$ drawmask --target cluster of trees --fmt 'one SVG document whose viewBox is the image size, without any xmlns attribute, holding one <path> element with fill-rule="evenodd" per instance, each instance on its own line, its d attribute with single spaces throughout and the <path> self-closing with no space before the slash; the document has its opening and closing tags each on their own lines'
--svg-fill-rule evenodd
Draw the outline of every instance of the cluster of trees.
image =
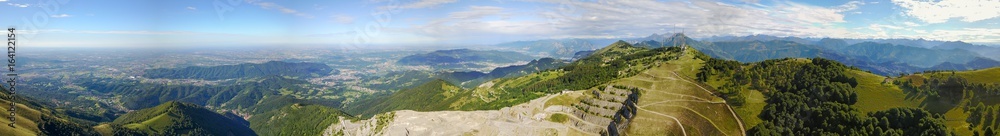
<svg viewBox="0 0 1000 136">
<path fill-rule="evenodd" d="M 1000 129 L 1000 121 L 1000 105 L 996 105 L 988 106 L 981 102 L 974 106 L 967 106 L 965 112 L 970 114 L 966 120 L 970 125 L 970 129 L 978 127 L 982 127 L 983 133 L 985 135 L 989 135 L 991 134 L 996 135 L 997 133 L 996 129 Z"/>
<path fill-rule="evenodd" d="M 348 112 L 365 117 L 370 117 L 375 114 L 398 110 L 432 111 L 443 110 L 454 110 L 450 105 L 465 96 L 471 96 L 472 92 L 463 89 L 446 81 L 439 79 L 435 79 L 428 82 L 412 88 L 401 90 L 387 96 L 380 96 L 365 100 L 355 102 L 344 108 Z M 483 107 L 468 107 L 472 109 L 479 109 Z M 465 105 L 468 106 L 485 106 L 483 105 Z"/>
<path fill-rule="evenodd" d="M 945 78 L 939 79 L 940 78 L 921 79 L 923 78 L 916 79 L 912 79 L 909 81 L 902 80 L 904 81 L 897 80 L 893 83 L 897 85 L 903 89 L 909 91 L 916 92 L 920 94 L 926 95 L 932 98 L 941 98 L 953 101 L 954 102 L 961 100 L 964 95 L 966 86 L 971 84 L 964 78 L 953 74 Z M 922 80 L 923 84 L 918 85 L 914 85 L 913 80 Z"/>
<path fill-rule="evenodd" d="M 765 60 L 760 62 L 744 64 L 715 60 L 710 58 L 702 69 L 704 74 L 699 76 L 699 80 L 706 81 L 715 77 L 723 77 L 726 82 L 719 90 L 733 104 L 738 106 L 743 103 L 741 99 L 745 86 L 762 91 L 767 97 L 767 104 L 758 117 L 764 121 L 748 130 L 748 134 L 753 135 L 949 135 L 941 115 L 930 113 L 922 109 L 914 108 L 899 108 L 874 112 L 864 115 L 852 106 L 859 99 L 854 89 L 858 84 L 857 79 L 849 77 L 844 73 L 852 68 L 831 60 L 820 58 L 814 58 L 808 62 L 792 59 Z"/>
<path fill-rule="evenodd" d="M 962 100 L 969 99 L 976 101 L 993 99 L 991 97 L 1000 96 L 1000 84 L 996 83 L 980 83 L 970 81 L 963 77 L 955 75 L 954 73 L 944 77 L 941 73 L 927 73 L 933 75 L 926 79 L 922 78 L 909 78 L 909 80 L 896 80 L 892 82 L 899 86 L 904 90 L 918 93 L 919 94 L 925 95 L 932 99 L 954 103 L 958 103 Z M 973 103 L 968 103 L 971 107 Z"/>
<path fill-rule="evenodd" d="M 99 135 L 98 133 L 86 126 L 83 126 L 79 124 L 64 121 L 57 118 L 46 115 L 41 115 L 41 121 L 37 124 L 40 131 L 45 135 Z"/>
<path fill-rule="evenodd" d="M 740 67 L 743 65 L 738 61 L 718 59 L 713 59 L 709 58 L 699 70 L 699 73 L 696 74 L 696 80 L 703 82 L 708 82 L 709 76 L 714 75 L 723 75 L 727 76 L 735 74 L 738 70 L 742 70 Z"/>
<path fill-rule="evenodd" d="M 357 119 L 336 109 L 319 105 L 313 105 L 295 104 L 283 108 L 252 116 L 249 120 L 251 122 L 250 126 L 257 134 L 264 135 L 321 135 L 324 130 L 333 123 L 339 122 L 339 117 L 344 117 L 348 119 Z"/>
</svg>

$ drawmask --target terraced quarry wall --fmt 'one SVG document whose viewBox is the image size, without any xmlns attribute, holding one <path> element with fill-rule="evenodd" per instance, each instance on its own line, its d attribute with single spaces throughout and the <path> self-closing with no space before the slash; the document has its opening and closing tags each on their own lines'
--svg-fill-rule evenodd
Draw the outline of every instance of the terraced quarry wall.
<svg viewBox="0 0 1000 136">
<path fill-rule="evenodd" d="M 569 104 L 574 108 L 570 109 L 564 108 L 560 111 L 570 113 L 588 124 L 594 124 L 589 126 L 575 125 L 577 127 L 592 133 L 598 133 L 604 135 L 620 135 L 624 132 L 619 130 L 626 129 L 634 116 L 636 107 L 635 104 L 638 98 L 638 89 L 632 89 L 632 91 L 621 86 L 608 86 L 594 90 L 583 91 L 586 97 L 581 99 L 578 103 Z M 604 128 L 596 128 L 595 125 L 604 125 Z"/>
</svg>

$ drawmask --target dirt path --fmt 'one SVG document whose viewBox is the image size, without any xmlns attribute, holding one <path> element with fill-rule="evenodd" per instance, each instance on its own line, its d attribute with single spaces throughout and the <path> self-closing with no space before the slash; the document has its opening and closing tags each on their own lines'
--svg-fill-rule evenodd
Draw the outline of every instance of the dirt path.
<svg viewBox="0 0 1000 136">
<path fill-rule="evenodd" d="M 676 122 L 682 131 L 682 134 L 685 136 L 687 136 L 686 130 L 684 128 L 682 123 L 677 118 L 673 116 L 667 115 L 653 111 L 647 110 L 641 107 L 637 107 L 637 109 L 648 112 L 659 115 L 671 118 L 676 121 Z"/>
<path fill-rule="evenodd" d="M 733 116 L 737 121 L 741 130 L 742 135 L 745 136 L 746 136 L 746 129 L 745 129 L 741 119 L 739 118 L 733 109 L 730 105 L 726 104 L 727 109 L 730 111 Z M 694 85 L 711 94 L 712 94 L 711 92 L 698 84 L 690 81 L 686 78 L 677 74 L 675 71 L 671 71 L 672 74 L 680 78 L 684 79 L 683 81 L 694 84 Z"/>
<path fill-rule="evenodd" d="M 661 101 L 647 104 L 641 105 L 639 106 L 642 107 L 663 103 L 670 102 L 701 102 L 706 103 L 719 104 L 723 104 L 726 102 L 719 102 L 703 101 L 685 100 L 663 100 L 665 101 Z"/>
</svg>

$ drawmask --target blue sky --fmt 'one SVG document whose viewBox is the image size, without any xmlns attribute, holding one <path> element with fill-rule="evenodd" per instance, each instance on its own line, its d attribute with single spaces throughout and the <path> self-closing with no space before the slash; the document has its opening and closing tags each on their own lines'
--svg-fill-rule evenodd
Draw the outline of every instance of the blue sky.
<svg viewBox="0 0 1000 136">
<path fill-rule="evenodd" d="M 783 36 L 853 38 L 917 38 L 990 44 L 1000 44 L 1000 1 L 952 0 L 925 2 L 914 0 L 821 0 L 788 1 L 783 0 L 658 1 L 644 0 L 617 1 L 593 0 L 487 0 L 473 1 L 451 0 L 369 0 L 347 1 L 313 0 L 280 1 L 270 0 L 175 0 L 163 1 L 139 0 L 0 0 L 0 24 L 17 27 L 21 32 L 21 44 L 26 46 L 81 47 L 139 47 L 237 45 L 294 45 L 349 46 L 436 45 L 464 45 L 491 44 L 508 41 L 559 38 L 626 38 L 646 36 L 655 33 L 670 33 L 682 31 L 693 37 L 763 34 Z"/>
</svg>

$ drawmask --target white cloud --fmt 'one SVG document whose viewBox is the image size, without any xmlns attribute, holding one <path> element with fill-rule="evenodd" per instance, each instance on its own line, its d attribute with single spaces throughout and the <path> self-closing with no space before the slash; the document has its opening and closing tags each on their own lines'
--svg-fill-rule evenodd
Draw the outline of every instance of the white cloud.
<svg viewBox="0 0 1000 136">
<path fill-rule="evenodd" d="M 449 18 L 456 19 L 476 19 L 492 15 L 497 15 L 501 13 L 504 9 L 500 7 L 488 6 L 472 6 L 466 11 L 454 12 L 449 14 Z"/>
<path fill-rule="evenodd" d="M 1000 1 L 990 0 L 983 1 L 981 0 L 953 0 L 931 1 L 903 0 L 893 0 L 893 3 L 903 8 L 903 12 L 907 15 L 914 17 L 928 23 L 943 23 L 953 18 L 958 18 L 965 22 L 973 22 L 993 18 L 1000 16 Z"/>
<path fill-rule="evenodd" d="M 332 16 L 331 15 L 332 21 L 333 22 L 343 24 L 349 24 L 354 23 L 355 17 L 343 14 L 337 14 Z"/>
<path fill-rule="evenodd" d="M 858 1 L 851 1 L 849 2 L 844 4 L 833 8 L 839 12 L 843 12 L 855 10 L 859 8 L 861 6 L 865 5 L 866 3 Z"/>
<path fill-rule="evenodd" d="M 5 2 L 9 0 L 7 0 L 0 0 L 0 2 Z"/>
<path fill-rule="evenodd" d="M 687 31 L 689 36 L 698 37 L 729 35 L 767 34 L 781 36 L 826 37 L 857 37 L 865 34 L 836 26 L 836 24 L 845 22 L 843 12 L 855 9 L 861 2 L 850 2 L 841 6 L 829 7 L 821 7 L 791 2 L 780 2 L 772 7 L 764 7 L 758 4 L 735 5 L 711 1 L 671 1 L 667 2 L 648 0 L 619 1 L 615 0 L 600 0 L 591 2 L 560 0 L 533 0 L 533 1 L 558 5 L 551 7 L 541 7 L 544 11 L 536 12 L 527 12 L 488 6 L 472 6 L 463 11 L 452 12 L 445 18 L 434 20 L 411 31 L 431 37 L 444 40 L 453 39 L 467 39 L 491 36 L 490 39 L 519 37 L 523 40 L 543 38 L 622 38 L 640 36 L 656 33 Z M 517 19 L 504 19 L 506 15 Z"/>
<path fill-rule="evenodd" d="M 786 2 L 778 5 L 775 9 L 778 9 L 778 13 L 788 18 L 797 19 L 800 23 L 811 24 L 818 23 L 841 22 L 846 22 L 843 20 L 844 16 L 838 12 L 853 10 L 852 7 L 856 10 L 856 6 L 840 6 L 837 8 L 825 8 L 821 7 L 802 4 L 791 2 Z M 847 5 L 855 5 L 857 4 L 848 3 Z"/>
<path fill-rule="evenodd" d="M 187 6 L 189 7 L 186 7 L 187 10 L 195 11 L 198 9 L 195 7 Z"/>
<path fill-rule="evenodd" d="M 759 3 L 760 0 L 739 0 L 746 3 Z"/>
<path fill-rule="evenodd" d="M 71 15 L 65 14 L 59 14 L 55 15 L 52 15 L 49 17 L 58 18 L 72 17 Z"/>
<path fill-rule="evenodd" d="M 439 5 L 457 2 L 457 0 L 421 0 L 416 2 L 399 6 L 399 8 L 408 9 L 413 9 L 424 8 L 433 7 Z"/>
<path fill-rule="evenodd" d="M 732 35 L 765 34 L 784 36 L 829 36 L 857 35 L 856 33 L 832 26 L 833 24 L 845 22 L 844 17 L 840 12 L 846 11 L 856 4 L 849 3 L 839 9 L 837 7 L 829 8 L 782 1 L 768 7 L 754 4 L 742 5 L 733 5 L 710 1 L 681 1 L 665 2 L 646 0 L 622 1 L 608 1 L 588 2 L 549 0 L 547 2 L 567 5 L 575 10 L 573 13 L 565 13 L 557 8 L 550 12 L 546 12 L 541 15 L 556 20 L 553 25 L 569 30 L 565 33 L 608 33 L 625 37 L 629 33 L 647 34 L 656 33 L 661 33 L 665 31 L 678 32 L 682 29 L 689 32 L 689 36 L 701 37 L 717 35 Z"/>
<path fill-rule="evenodd" d="M 11 3 L 7 3 L 8 5 L 16 7 L 25 8 L 30 6 L 32 4 L 21 4 Z"/>
<path fill-rule="evenodd" d="M 296 10 L 279 5 L 275 3 L 269 2 L 260 2 L 250 1 L 251 4 L 254 4 L 259 6 L 264 9 L 275 9 L 283 13 L 290 14 L 297 16 L 308 18 L 313 18 L 313 16 L 308 14 L 303 13 Z"/>
<path fill-rule="evenodd" d="M 474 36 L 482 36 L 494 34 L 525 35 L 534 35 L 541 34 L 541 30 L 549 30 L 553 29 L 545 22 L 539 21 L 509 21 L 502 19 L 511 14 L 503 12 L 505 8 L 489 6 L 470 6 L 466 10 L 449 13 L 447 18 L 443 18 L 434 20 L 423 26 L 418 27 L 418 32 L 423 34 L 432 35 L 432 37 Z M 491 16 L 501 16 L 500 20 L 484 20 L 484 18 Z"/>
</svg>

